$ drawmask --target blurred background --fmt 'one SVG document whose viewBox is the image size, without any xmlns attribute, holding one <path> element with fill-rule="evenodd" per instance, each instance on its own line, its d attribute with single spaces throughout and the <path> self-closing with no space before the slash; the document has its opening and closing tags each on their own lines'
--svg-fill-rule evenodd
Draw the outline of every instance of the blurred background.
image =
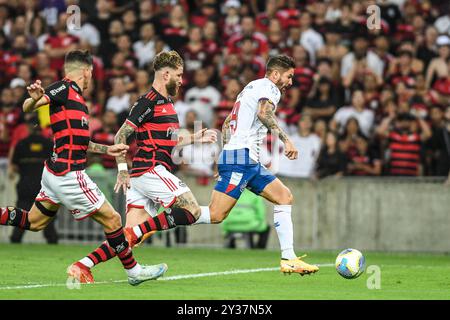
<svg viewBox="0 0 450 320">
<path fill-rule="evenodd" d="M 76 48 L 88 49 L 94 54 L 94 79 L 84 95 L 91 112 L 90 127 L 93 141 L 110 145 L 135 100 L 150 89 L 153 73 L 151 62 L 159 51 L 172 49 L 178 51 L 185 60 L 184 84 L 175 104 L 182 127 L 192 132 L 197 120 L 207 127 L 220 129 L 238 94 L 248 82 L 264 76 L 267 57 L 277 54 L 288 54 L 295 58 L 296 65 L 293 85 L 282 98 L 277 110 L 280 123 L 300 151 L 299 159 L 291 162 L 282 156 L 283 149 L 268 136 L 263 160 L 291 189 L 295 198 L 293 214 L 297 247 L 319 249 L 354 247 L 362 249 L 397 251 L 450 251 L 450 186 L 450 5 L 449 1 L 387 0 L 374 1 L 252 0 L 131 1 L 121 0 L 22 0 L 12 1 L 0 0 L 0 206 L 17 204 L 24 208 L 30 208 L 39 189 L 43 161 L 51 154 L 52 140 L 47 107 L 41 108 L 36 116 L 24 116 L 20 108 L 26 96 L 26 85 L 39 78 L 45 87 L 60 78 L 65 53 Z M 278 248 L 277 238 L 273 236 L 272 207 L 249 193 L 245 194 L 223 225 L 182 228 L 153 236 L 147 245 L 212 246 L 259 248 Z M 91 221 L 75 222 L 62 208 L 56 220 L 45 233 L 25 235 L 10 228 L 0 228 L 0 242 L 97 242 L 103 239 L 102 229 Z M 218 144 L 199 151 L 193 146 L 187 146 L 177 155 L 180 164 L 177 172 L 188 184 L 202 205 L 207 205 L 213 185 L 213 157 L 221 150 Z M 124 197 L 113 193 L 116 175 L 115 159 L 107 156 L 90 155 L 88 172 L 120 213 L 124 214 Z M 380 10 L 379 28 L 368 29 L 366 8 L 376 4 Z M 79 28 L 68 25 L 67 8 L 73 4 L 80 8 Z"/>
</svg>

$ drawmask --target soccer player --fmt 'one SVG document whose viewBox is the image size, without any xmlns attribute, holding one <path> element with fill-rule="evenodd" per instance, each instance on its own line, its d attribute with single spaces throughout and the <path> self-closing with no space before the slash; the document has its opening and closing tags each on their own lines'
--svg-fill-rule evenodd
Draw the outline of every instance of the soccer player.
<svg viewBox="0 0 450 320">
<path fill-rule="evenodd" d="M 295 160 L 298 156 L 298 151 L 287 135 L 280 127 L 276 120 L 275 111 L 282 93 L 291 86 L 294 73 L 295 64 L 292 58 L 284 55 L 279 55 L 269 59 L 266 66 L 266 76 L 262 78 L 249 83 L 238 96 L 232 111 L 225 121 L 222 128 L 223 150 L 219 157 L 218 172 L 219 176 L 215 189 L 212 194 L 209 210 L 203 209 L 202 214 L 197 223 L 219 223 L 225 219 L 236 203 L 245 187 L 263 197 L 274 204 L 274 222 L 281 248 L 281 260 L 280 264 L 281 272 L 305 274 L 315 273 L 320 269 L 316 266 L 308 264 L 296 256 L 293 247 L 293 225 L 291 216 L 293 197 L 289 189 L 260 163 L 260 147 L 268 131 L 278 136 L 285 146 L 284 154 L 291 160 Z"/>
<path fill-rule="evenodd" d="M 124 235 L 120 215 L 114 210 L 98 187 L 85 173 L 87 151 L 114 156 L 124 156 L 129 147 L 123 144 L 108 146 L 91 142 L 89 136 L 89 112 L 82 95 L 83 90 L 86 90 L 92 77 L 93 64 L 91 55 L 86 51 L 75 50 L 66 54 L 64 67 L 65 78 L 52 84 L 44 90 L 39 80 L 27 87 L 30 98 L 26 99 L 23 105 L 23 112 L 32 112 L 45 105 L 50 104 L 50 115 L 54 141 L 53 156 L 45 162 L 41 183 L 41 189 L 30 211 L 15 207 L 8 207 L 0 208 L 0 224 L 14 226 L 25 230 L 38 231 L 42 230 L 51 222 L 61 205 L 65 206 L 77 221 L 91 217 L 103 226 L 110 249 L 106 254 L 112 256 L 113 253 L 119 257 L 128 276 L 128 282 L 132 285 L 137 285 L 145 281 L 158 278 L 165 273 L 168 267 L 164 264 L 152 266 L 141 266 L 134 258 L 131 248 Z M 69 271 L 70 276 L 78 278 L 79 269 L 72 267 Z"/>
<path fill-rule="evenodd" d="M 295 65 L 293 59 L 284 55 L 271 57 L 267 63 L 265 77 L 249 83 L 238 96 L 233 109 L 226 119 L 222 128 L 222 136 L 224 149 L 219 156 L 218 172 L 219 176 L 208 207 L 201 207 L 201 215 L 194 224 L 211 223 L 216 224 L 222 222 L 227 216 L 236 203 L 245 188 L 249 188 L 252 192 L 265 198 L 274 204 L 274 222 L 281 248 L 281 257 L 280 268 L 283 273 L 298 273 L 302 275 L 314 273 L 320 269 L 316 266 L 308 264 L 295 254 L 293 247 L 293 225 L 291 216 L 293 197 L 289 189 L 259 162 L 260 152 L 260 146 L 268 130 L 277 135 L 285 146 L 284 154 L 291 160 L 298 158 L 298 152 L 286 133 L 278 125 L 275 114 L 276 106 L 280 99 L 281 93 L 291 86 Z M 133 242 L 147 232 L 161 229 L 153 221 L 147 221 L 133 228 L 129 235 Z"/>
<path fill-rule="evenodd" d="M 183 60 L 176 51 L 160 52 L 153 61 L 155 74 L 153 85 L 148 93 L 140 97 L 132 107 L 127 119 L 115 136 L 115 142 L 120 145 L 125 144 L 127 139 L 131 134 L 135 134 L 138 150 L 133 160 L 133 164 L 130 175 L 124 154 L 116 157 L 119 171 L 115 188 L 116 192 L 123 190 L 127 199 L 127 214 L 125 231 L 132 246 L 142 241 L 142 235 L 150 236 L 152 230 L 164 230 L 173 228 L 177 226 L 193 224 L 201 214 L 201 209 L 187 185 L 171 173 L 174 167 L 172 152 L 175 146 L 179 147 L 196 142 L 201 143 L 214 143 L 217 138 L 216 131 L 203 129 L 191 135 L 178 135 L 179 123 L 178 117 L 170 97 L 175 97 L 182 83 L 183 67 Z M 95 282 L 90 269 L 97 264 L 108 260 L 113 256 L 108 243 L 105 242 L 90 254 L 72 265 L 79 268 L 82 272 L 78 280 L 82 282 Z M 142 230 L 138 236 L 134 234 L 132 228 L 141 224 Z M 156 216 L 159 205 L 167 209 Z"/>
</svg>

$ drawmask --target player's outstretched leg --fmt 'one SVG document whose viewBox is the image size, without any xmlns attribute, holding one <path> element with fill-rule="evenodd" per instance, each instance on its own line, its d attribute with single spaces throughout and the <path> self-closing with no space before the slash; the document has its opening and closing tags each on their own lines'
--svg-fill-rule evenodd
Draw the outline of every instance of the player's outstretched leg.
<svg viewBox="0 0 450 320">
<path fill-rule="evenodd" d="M 72 268 L 76 270 L 69 272 L 72 273 L 79 272 L 79 276 L 76 278 L 82 283 L 93 283 L 94 281 L 91 271 L 93 267 L 100 263 L 108 261 L 116 256 L 114 250 L 109 246 L 108 241 L 104 241 L 102 244 L 88 255 L 71 265 L 70 269 Z M 130 241 L 131 235 L 126 233 L 132 232 L 130 228 L 146 221 L 149 215 L 144 209 L 132 208 L 127 212 L 126 222 L 126 226 L 124 229 L 125 236 L 131 247 L 133 248 L 136 245 Z M 146 235 L 150 235 L 153 233 L 149 233 Z"/>
<path fill-rule="evenodd" d="M 293 197 L 290 191 L 279 179 L 276 179 L 267 185 L 260 194 L 262 196 L 274 204 L 274 223 L 280 244 L 281 252 L 281 263 L 280 261 L 281 272 L 286 273 L 298 273 L 302 275 L 318 272 L 319 268 L 315 265 L 311 265 L 301 260 L 305 256 L 297 257 L 295 253 L 293 244 L 294 242 L 292 217 L 291 217 Z"/>
<path fill-rule="evenodd" d="M 132 243 L 138 243 L 140 238 L 146 234 L 153 231 L 158 231 L 171 229 L 180 226 L 191 225 L 195 223 L 201 214 L 201 209 L 191 191 L 188 191 L 178 196 L 172 206 L 161 213 L 154 217 L 150 217 L 144 222 L 126 230 L 130 237 Z"/>
<path fill-rule="evenodd" d="M 132 285 L 137 285 L 145 281 L 156 279 L 164 274 L 167 270 L 167 265 L 163 263 L 158 265 L 150 266 L 142 266 L 135 260 L 129 243 L 126 239 L 123 230 L 120 216 L 112 207 L 108 202 L 105 202 L 97 213 L 92 216 L 94 220 L 103 225 L 108 245 L 120 260 L 128 276 L 128 282 Z M 69 267 L 68 275 L 79 279 L 82 278 L 79 273 L 85 273 L 87 268 L 76 269 L 80 265 L 77 263 Z"/>
<path fill-rule="evenodd" d="M 33 206 L 30 211 L 15 207 L 0 207 L 0 225 L 11 226 L 25 230 L 29 230 L 35 232 L 43 230 L 51 221 L 55 216 L 59 206 L 52 204 L 48 202 L 36 202 Z"/>
</svg>

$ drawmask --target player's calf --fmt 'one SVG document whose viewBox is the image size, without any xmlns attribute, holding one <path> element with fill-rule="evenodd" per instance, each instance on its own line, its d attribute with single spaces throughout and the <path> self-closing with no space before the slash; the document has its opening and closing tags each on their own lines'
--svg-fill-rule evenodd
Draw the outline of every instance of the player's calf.
<svg viewBox="0 0 450 320">
<path fill-rule="evenodd" d="M 35 202 L 35 204 L 30 211 L 15 207 L 4 207 L 0 208 L 0 225 L 4 225 L 13 226 L 24 230 L 28 230 L 36 232 L 44 229 L 55 215 L 56 215 L 56 211 L 48 209 L 39 202 Z"/>
<path fill-rule="evenodd" d="M 14 226 L 26 230 L 30 230 L 30 226 L 31 226 L 30 222 L 28 218 L 28 211 L 24 210 L 20 208 L 12 207 L 2 207 L 0 210 L 0 225 L 5 225 Z"/>
<path fill-rule="evenodd" d="M 178 197 L 172 207 L 167 209 L 163 212 L 154 217 L 150 217 L 144 222 L 132 228 L 133 234 L 134 234 L 133 241 L 135 241 L 144 235 L 152 231 L 157 231 L 166 230 L 181 226 L 191 225 L 195 223 L 200 216 L 201 212 L 201 209 L 192 193 L 190 192 L 186 192 Z"/>
</svg>

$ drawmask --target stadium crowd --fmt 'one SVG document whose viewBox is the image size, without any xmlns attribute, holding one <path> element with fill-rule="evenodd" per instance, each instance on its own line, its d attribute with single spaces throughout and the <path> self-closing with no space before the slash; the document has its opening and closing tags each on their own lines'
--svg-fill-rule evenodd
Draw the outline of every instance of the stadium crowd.
<svg viewBox="0 0 450 320">
<path fill-rule="evenodd" d="M 295 57 L 296 65 L 293 85 L 282 98 L 277 110 L 278 117 L 300 151 L 299 160 L 290 161 L 280 156 L 278 175 L 305 178 L 320 178 L 333 175 L 370 176 L 448 176 L 450 163 L 450 2 L 433 0 L 327 1 L 301 0 L 227 0 L 155 1 L 101 0 L 94 1 L 60 0 L 0 0 L 0 165 L 4 168 L 13 161 L 13 151 L 18 142 L 28 136 L 29 129 L 20 108 L 26 95 L 26 85 L 39 78 L 45 87 L 63 77 L 61 73 L 65 52 L 77 48 L 89 49 L 94 55 L 94 78 L 91 87 L 84 94 L 91 111 L 90 127 L 93 141 L 112 145 L 114 136 L 135 100 L 150 89 L 152 78 L 152 59 L 160 50 L 176 49 L 185 60 L 184 87 L 175 104 L 182 126 L 191 132 L 197 119 L 207 127 L 220 129 L 225 118 L 233 107 L 237 95 L 248 82 L 264 76 L 266 57 L 277 54 L 287 54 Z M 198 155 L 195 146 L 188 146 L 180 158 L 186 158 L 193 154 L 195 159 L 180 165 L 180 169 L 198 174 L 200 183 L 208 183 L 204 178 L 212 175 L 212 164 Z M 381 13 L 380 28 L 368 29 L 366 7 L 373 4 L 379 5 Z M 80 28 L 75 27 L 66 11 L 69 5 L 78 5 L 81 10 Z M 38 113 L 43 135 L 50 138 L 48 112 L 45 108 Z M 106 168 L 116 168 L 114 160 L 105 155 L 99 162 Z M 272 152 L 282 152 L 271 147 L 265 156 L 267 165 L 271 165 Z"/>
</svg>

